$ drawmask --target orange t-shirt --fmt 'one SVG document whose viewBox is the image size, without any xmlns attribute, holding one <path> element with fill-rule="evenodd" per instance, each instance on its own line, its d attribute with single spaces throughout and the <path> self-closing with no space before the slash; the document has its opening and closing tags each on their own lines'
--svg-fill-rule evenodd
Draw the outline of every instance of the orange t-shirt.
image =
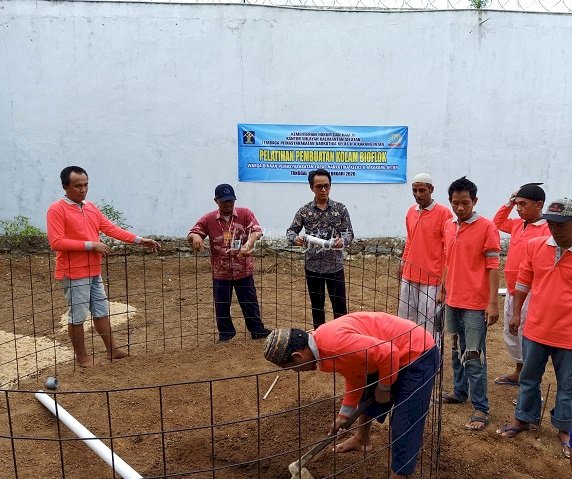
<svg viewBox="0 0 572 479">
<path fill-rule="evenodd" d="M 445 225 L 452 217 L 452 213 L 448 208 L 433 201 L 429 207 L 421 210 L 417 204 L 413 206 L 407 211 L 406 220 L 407 235 L 403 257 L 403 266 L 402 277 L 409 281 L 422 284 L 437 285 L 441 282 L 445 259 L 444 252 Z"/>
<path fill-rule="evenodd" d="M 533 223 L 529 223 L 524 229 L 524 221 L 520 218 L 514 219 L 508 218 L 514 206 L 510 206 L 502 205 L 493 219 L 493 222 L 500 231 L 507 233 L 511 235 L 507 258 L 504 269 L 504 273 L 508 292 L 513 295 L 515 291 L 515 285 L 520 265 L 524 257 L 526 245 L 530 239 L 545 236 L 550 236 L 550 232 L 547 223 L 545 219 L 541 219 Z"/>
<path fill-rule="evenodd" d="M 434 347 L 435 343 L 432 337 L 424 328 L 411 321 L 381 312 L 359 312 L 346 315 L 322 325 L 312 333 L 319 352 L 319 361 L 318 366 L 321 371 L 340 373 L 345 379 L 345 393 L 341 405 L 355 407 L 361 398 L 368 374 L 378 371 L 380 383 L 387 385 L 392 384 L 397 378 L 398 371 L 412 363 L 424 352 Z"/>
<path fill-rule="evenodd" d="M 52 250 L 56 251 L 55 279 L 60 280 L 64 278 L 75 279 L 101 275 L 101 254 L 92 250 L 92 243 L 100 241 L 99 235 L 100 231 L 108 236 L 126 242 L 131 243 L 141 240 L 136 235 L 120 228 L 107 219 L 93 203 L 85 202 L 79 205 L 65 198 L 51 204 L 47 213 L 47 226 L 48 240 Z"/>
<path fill-rule="evenodd" d="M 530 301 L 528 307 L 527 319 L 522 334 L 527 338 L 542 344 L 565 349 L 572 349 L 572 248 L 565 250 L 558 248 L 552 236 L 531 239 L 526 246 L 525 256 L 517 277 L 516 290 L 527 293 L 530 289 Z M 557 253 L 561 255 L 557 261 Z"/>
<path fill-rule="evenodd" d="M 499 269 L 500 237 L 497 228 L 490 220 L 475 213 L 470 219 L 459 224 L 456 220 L 446 224 L 446 265 L 447 271 L 445 284 L 446 292 L 446 304 L 452 307 L 474 310 L 485 310 L 489 302 L 490 289 L 488 269 Z"/>
</svg>

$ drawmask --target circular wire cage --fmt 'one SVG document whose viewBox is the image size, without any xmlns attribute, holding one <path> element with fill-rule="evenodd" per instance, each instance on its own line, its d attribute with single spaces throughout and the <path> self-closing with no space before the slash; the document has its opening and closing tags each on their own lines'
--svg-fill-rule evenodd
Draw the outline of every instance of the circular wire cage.
<svg viewBox="0 0 572 479">
<path fill-rule="evenodd" d="M 129 350 L 130 358 L 110 361 L 90 319 L 84 323 L 86 347 L 100 366 L 84 369 L 77 366 L 67 332 L 66 306 L 60 282 L 54 281 L 52 254 L 0 255 L 0 459 L 0 478 L 37 477 L 43 470 L 45 477 L 78 478 L 91 477 L 290 478 L 288 466 L 325 438 L 339 408 L 345 381 L 339 376 L 317 372 L 305 373 L 277 369 L 263 358 L 264 341 L 252 340 L 235 298 L 231 310 L 237 334 L 231 342 L 218 344 L 209 255 L 192 253 L 187 244 L 174 242 L 155 255 L 120 245 L 104 260 L 103 277 L 109 301 L 112 327 L 117 340 Z M 297 327 L 308 330 L 313 326 L 305 278 L 303 250 L 260 242 L 254 253 L 255 281 L 262 318 L 267 328 Z M 366 246 L 354 247 L 344 258 L 348 312 L 379 311 L 398 314 L 401 259 L 388 244 L 368 242 Z M 367 453 L 339 454 L 330 448 L 307 464 L 314 477 L 331 478 L 388 477 L 391 464 L 391 427 L 388 421 L 372 427 L 372 450 Z M 414 477 L 438 478 L 440 449 L 442 370 L 436 376 Z M 41 392 L 48 378 L 59 378 L 60 388 Z M 326 317 L 331 321 L 332 313 L 326 298 Z M 442 334 L 437 326 L 434 334 L 439 345 Z M 427 317 L 426 327 L 432 327 L 436 317 Z"/>
</svg>

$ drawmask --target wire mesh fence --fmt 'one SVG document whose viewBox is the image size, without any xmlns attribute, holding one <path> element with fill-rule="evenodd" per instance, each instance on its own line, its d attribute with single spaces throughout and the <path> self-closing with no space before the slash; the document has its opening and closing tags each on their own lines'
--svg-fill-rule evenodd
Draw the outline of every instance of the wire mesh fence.
<svg viewBox="0 0 572 479">
<path fill-rule="evenodd" d="M 322 440 L 337 413 L 344 381 L 334 375 L 275 370 L 263 357 L 263 342 L 251 339 L 236 303 L 231 309 L 238 336 L 229 343 L 217 343 L 209 256 L 189 252 L 185 244 L 176 244 L 159 255 L 134 252 L 124 246 L 106 259 L 103 275 L 111 307 L 112 326 L 119 342 L 130 350 L 130 359 L 106 362 L 104 346 L 86 321 L 86 340 L 90 354 L 103 360 L 103 365 L 87 370 L 77 368 L 67 334 L 65 302 L 60 284 L 54 280 L 52 255 L 0 256 L 1 399 L 0 406 L 0 477 L 35 477 L 43 470 L 50 477 L 116 477 L 124 460 L 136 472 L 134 477 L 251 478 L 289 477 L 288 465 L 301 457 L 308 448 Z M 303 256 L 298 249 L 260 247 L 255 252 L 255 281 L 263 320 L 267 328 L 311 328 L 312 316 L 305 282 Z M 373 254 L 349 254 L 345 260 L 348 311 L 385 311 L 396 315 L 399 298 L 399 258 L 384 248 L 373 247 Z M 351 456 L 329 452 L 311 462 L 311 470 L 320 477 L 358 478 L 389 474 L 392 427 L 386 424 L 373 427 L 373 451 Z M 417 477 L 438 477 L 441 413 L 439 400 L 443 377 L 438 372 L 418 458 Z M 58 376 L 61 388 L 43 395 L 55 401 L 55 418 L 42 407 L 37 396 L 46 376 Z M 84 445 L 97 440 L 110 451 L 110 468 Z M 57 418 L 66 412 L 93 434 L 74 433 Z"/>
</svg>

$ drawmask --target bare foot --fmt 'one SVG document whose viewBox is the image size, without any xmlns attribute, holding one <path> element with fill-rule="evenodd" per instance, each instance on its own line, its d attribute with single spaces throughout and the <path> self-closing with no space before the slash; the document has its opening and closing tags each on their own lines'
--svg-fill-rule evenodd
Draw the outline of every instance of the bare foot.
<svg viewBox="0 0 572 479">
<path fill-rule="evenodd" d="M 334 449 L 335 452 L 342 453 L 353 451 L 370 452 L 372 449 L 371 443 L 368 441 L 365 442 L 360 438 L 353 434 L 351 437 L 344 441 L 336 445 Z"/>
<path fill-rule="evenodd" d="M 88 356 L 84 358 L 76 358 L 76 362 L 79 367 L 84 368 L 88 368 L 93 367 L 98 365 L 100 363 L 93 357 Z"/>
<path fill-rule="evenodd" d="M 107 352 L 107 358 L 110 359 L 121 359 L 125 358 L 129 356 L 129 354 L 127 350 L 123 348 L 114 348 L 111 353 Z"/>
</svg>

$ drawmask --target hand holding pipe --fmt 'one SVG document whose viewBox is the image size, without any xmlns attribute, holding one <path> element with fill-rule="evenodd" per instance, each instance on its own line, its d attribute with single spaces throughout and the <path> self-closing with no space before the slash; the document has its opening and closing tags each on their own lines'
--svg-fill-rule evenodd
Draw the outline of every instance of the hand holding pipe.
<svg viewBox="0 0 572 479">
<path fill-rule="evenodd" d="M 291 479 L 304 479 L 301 475 L 301 473 L 307 463 L 319 452 L 336 439 L 337 434 L 335 433 L 325 438 L 313 446 L 299 459 L 290 464 L 288 468 L 291 475 Z M 359 416 L 361 416 L 368 407 L 374 402 L 374 398 L 372 397 L 359 404 L 358 408 L 352 413 L 340 427 L 339 429 L 349 429 Z"/>
<path fill-rule="evenodd" d="M 335 238 L 329 239 L 323 239 L 312 235 L 306 234 L 302 234 L 301 236 L 304 241 L 310 245 L 313 245 L 321 247 L 325 249 L 330 249 L 334 246 L 335 242 Z"/>
</svg>

